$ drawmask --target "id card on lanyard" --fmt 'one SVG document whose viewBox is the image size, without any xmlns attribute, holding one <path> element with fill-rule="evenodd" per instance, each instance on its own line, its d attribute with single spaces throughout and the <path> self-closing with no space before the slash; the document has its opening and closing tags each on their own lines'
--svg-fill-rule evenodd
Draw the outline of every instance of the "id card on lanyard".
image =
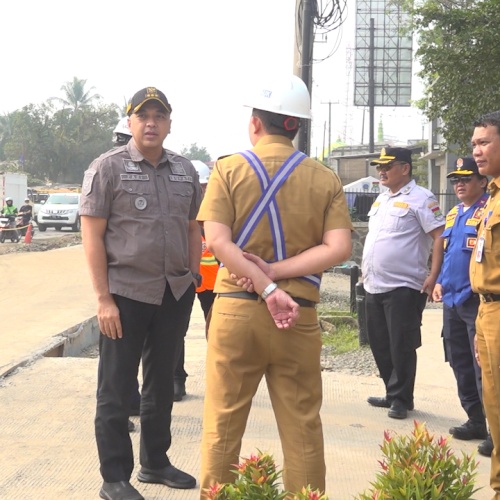
<svg viewBox="0 0 500 500">
<path fill-rule="evenodd" d="M 488 221 L 492 214 L 492 210 L 490 210 L 484 219 L 483 224 L 482 234 L 481 235 L 478 239 L 476 244 L 475 257 L 475 261 L 477 262 L 482 262 L 484 248 L 485 238 L 486 224 L 487 226 Z"/>
</svg>

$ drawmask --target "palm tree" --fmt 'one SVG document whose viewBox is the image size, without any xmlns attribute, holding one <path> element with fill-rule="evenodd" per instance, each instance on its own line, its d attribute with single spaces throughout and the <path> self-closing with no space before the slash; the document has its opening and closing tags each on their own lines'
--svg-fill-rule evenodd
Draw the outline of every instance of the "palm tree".
<svg viewBox="0 0 500 500">
<path fill-rule="evenodd" d="M 96 87 L 92 87 L 88 90 L 84 89 L 88 80 L 81 79 L 74 77 L 72 82 L 66 82 L 60 89 L 64 91 L 66 99 L 55 97 L 50 100 L 56 100 L 62 103 L 65 108 L 70 108 L 75 111 L 90 105 L 92 101 L 100 99 L 100 95 L 91 93 Z"/>
</svg>

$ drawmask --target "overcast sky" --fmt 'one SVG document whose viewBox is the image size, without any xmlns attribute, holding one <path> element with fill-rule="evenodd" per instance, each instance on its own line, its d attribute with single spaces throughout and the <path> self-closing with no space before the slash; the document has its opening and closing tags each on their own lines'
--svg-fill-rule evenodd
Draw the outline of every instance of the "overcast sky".
<svg viewBox="0 0 500 500">
<path fill-rule="evenodd" d="M 75 77 L 87 80 L 87 88 L 102 96 L 104 102 L 121 105 L 138 90 L 147 86 L 155 86 L 164 91 L 173 106 L 172 131 L 165 143 L 166 147 L 176 150 L 193 143 L 206 147 L 213 158 L 248 148 L 247 128 L 249 109 L 242 106 L 247 88 L 263 74 L 293 73 L 295 0 L 151 0 L 147 2 L 130 1 L 90 0 L 73 4 L 60 0 L 1 1 L 0 14 L 2 21 L 0 32 L 2 75 L 0 83 L 0 114 L 11 112 L 30 103 L 39 104 L 54 96 L 63 97 L 61 86 Z M 334 55 L 313 68 L 313 114 L 311 155 L 320 154 L 330 127 L 332 142 L 340 135 L 349 144 L 361 142 L 362 110 L 354 107 L 348 85 L 354 74 L 347 55 L 354 45 L 354 2 L 348 1 L 351 6 L 345 27 L 330 34 L 326 42 L 314 44 L 315 57 L 322 58 L 338 47 Z M 399 142 L 421 137 L 422 122 L 417 112 L 409 108 L 377 109 L 376 122 L 382 113 L 385 133 Z M 332 101 L 332 119 L 328 120 L 328 101 Z M 369 140 L 365 131 L 364 141 Z"/>
</svg>

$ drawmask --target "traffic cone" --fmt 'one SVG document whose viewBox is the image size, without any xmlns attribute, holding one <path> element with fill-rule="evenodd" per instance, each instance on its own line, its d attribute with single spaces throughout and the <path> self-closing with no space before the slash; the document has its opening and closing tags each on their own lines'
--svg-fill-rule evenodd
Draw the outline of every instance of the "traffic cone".
<svg viewBox="0 0 500 500">
<path fill-rule="evenodd" d="M 32 239 L 32 226 L 31 221 L 28 225 L 27 230 L 25 236 L 24 243 L 28 244 L 31 243 Z"/>
</svg>

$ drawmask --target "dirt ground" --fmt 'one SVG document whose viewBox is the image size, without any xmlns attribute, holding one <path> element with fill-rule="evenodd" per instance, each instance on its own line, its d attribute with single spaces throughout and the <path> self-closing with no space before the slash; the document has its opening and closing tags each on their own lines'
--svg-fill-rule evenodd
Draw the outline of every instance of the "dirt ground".
<svg viewBox="0 0 500 500">
<path fill-rule="evenodd" d="M 36 232 L 34 237 L 31 243 L 24 243 L 24 239 L 23 237 L 19 243 L 6 242 L 0 245 L 0 255 L 12 253 L 29 252 L 37 252 L 44 251 L 81 244 L 81 233 L 65 233 L 61 232 L 53 233 L 44 233 Z"/>
</svg>

